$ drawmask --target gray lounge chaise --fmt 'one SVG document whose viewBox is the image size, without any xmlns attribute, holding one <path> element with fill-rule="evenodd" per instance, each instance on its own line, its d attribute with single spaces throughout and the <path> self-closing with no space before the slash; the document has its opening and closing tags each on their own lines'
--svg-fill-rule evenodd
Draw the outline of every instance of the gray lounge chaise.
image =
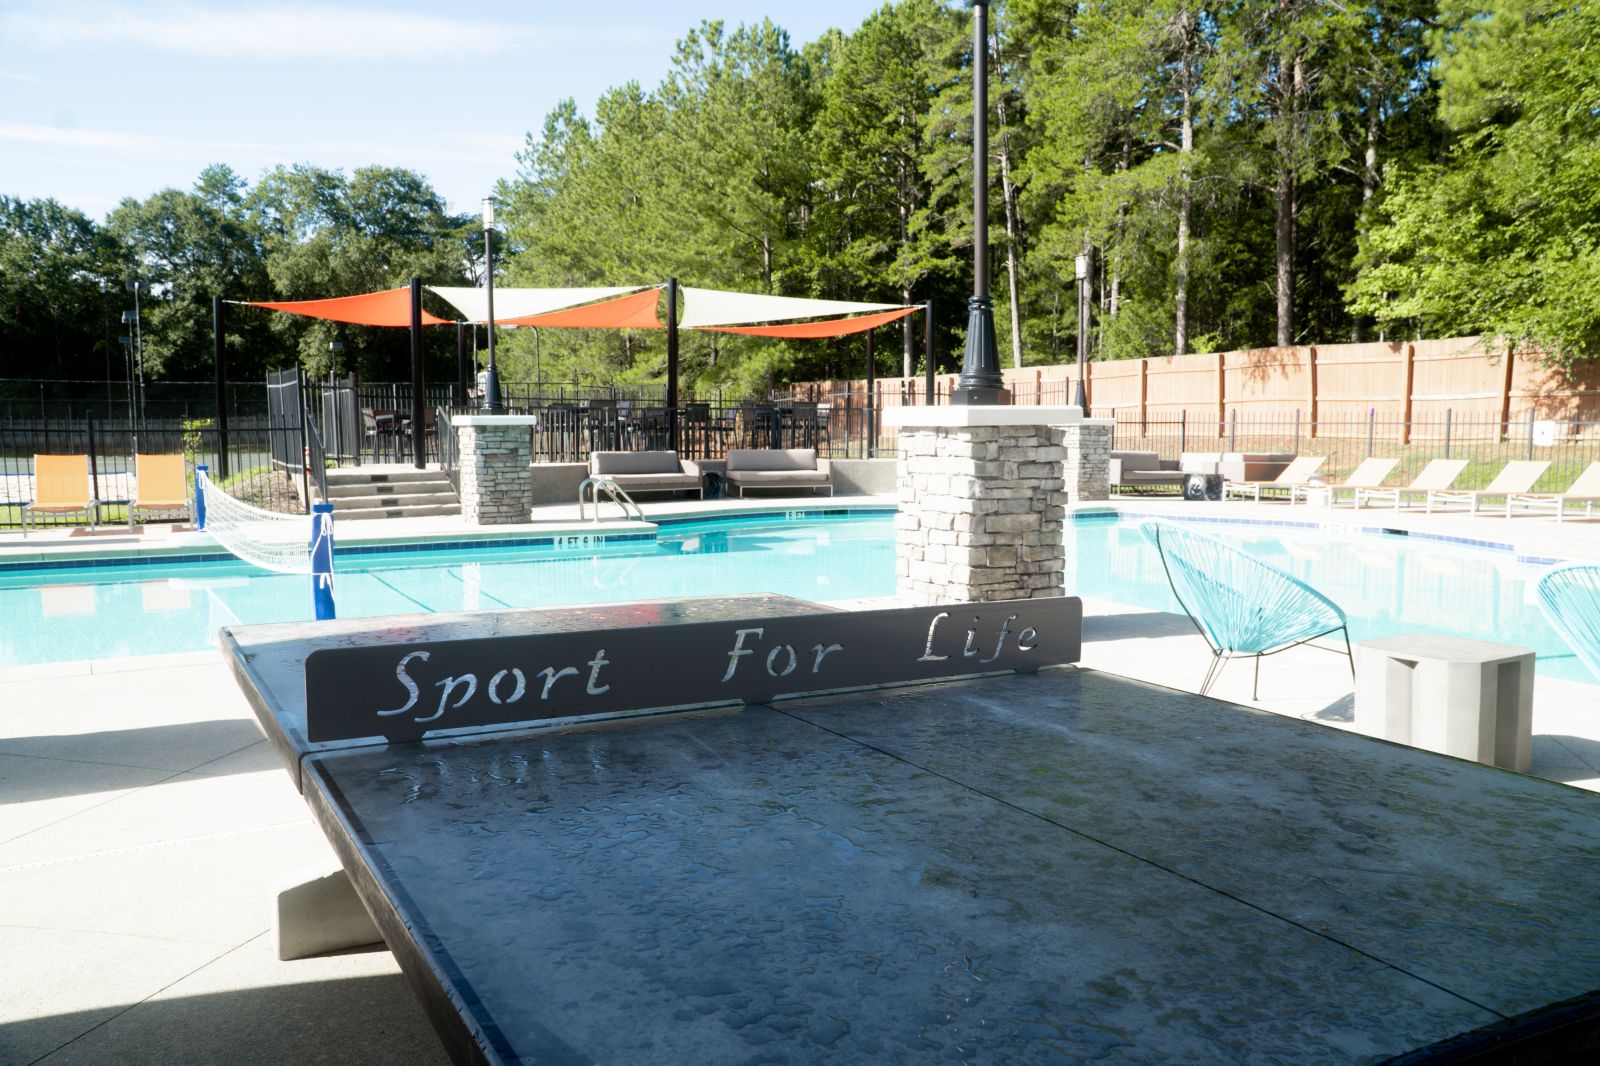
<svg viewBox="0 0 1600 1066">
<path fill-rule="evenodd" d="M 725 478 L 730 488 L 737 488 L 739 497 L 743 498 L 747 489 L 826 489 L 829 495 L 833 495 L 829 460 L 817 458 L 816 449 L 730 449 L 727 454 Z"/>
<path fill-rule="evenodd" d="M 692 491 L 704 497 L 700 470 L 697 463 L 680 459 L 675 451 L 594 451 L 589 454 L 589 471 L 591 476 L 609 478 L 630 495 L 643 492 Z"/>
<path fill-rule="evenodd" d="M 1111 451 L 1110 456 L 1110 485 L 1114 488 L 1141 488 L 1155 486 L 1181 487 L 1187 474 L 1179 468 L 1178 460 L 1163 460 L 1155 451 Z"/>
</svg>

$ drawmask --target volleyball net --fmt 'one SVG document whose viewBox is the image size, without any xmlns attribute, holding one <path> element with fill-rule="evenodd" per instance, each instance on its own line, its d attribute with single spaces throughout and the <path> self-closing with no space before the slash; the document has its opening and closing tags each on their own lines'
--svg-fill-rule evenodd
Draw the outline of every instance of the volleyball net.
<svg viewBox="0 0 1600 1066">
<path fill-rule="evenodd" d="M 195 468 L 198 526 L 238 559 L 275 573 L 311 575 L 317 619 L 334 618 L 332 592 L 333 530 L 332 506 L 315 504 L 308 532 L 306 516 L 270 512 L 237 499 L 212 482 L 204 465 Z"/>
</svg>

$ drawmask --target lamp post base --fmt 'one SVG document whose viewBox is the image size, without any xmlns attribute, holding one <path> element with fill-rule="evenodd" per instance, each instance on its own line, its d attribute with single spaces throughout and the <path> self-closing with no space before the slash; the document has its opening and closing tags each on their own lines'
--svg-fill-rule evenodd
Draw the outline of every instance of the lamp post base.
<svg viewBox="0 0 1600 1066">
<path fill-rule="evenodd" d="M 951 397 L 951 404 L 975 406 L 997 406 L 1007 402 L 1004 380 L 999 371 L 991 297 L 975 295 L 969 299 L 969 323 L 962 371 Z"/>
<path fill-rule="evenodd" d="M 484 395 L 481 399 L 481 405 L 480 410 L 488 414 L 499 414 L 505 411 L 496 367 L 491 363 L 485 373 Z"/>
</svg>

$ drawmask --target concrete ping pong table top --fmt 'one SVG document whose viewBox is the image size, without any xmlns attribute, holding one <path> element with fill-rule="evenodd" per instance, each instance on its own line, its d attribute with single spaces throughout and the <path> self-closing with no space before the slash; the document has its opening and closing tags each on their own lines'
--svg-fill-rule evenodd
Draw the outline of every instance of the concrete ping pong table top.
<svg viewBox="0 0 1600 1066">
<path fill-rule="evenodd" d="M 776 596 L 241 627 L 223 631 L 224 655 L 456 1062 L 1136 1062 L 1573 1061 L 1600 1048 L 1600 799 L 1550 782 L 1075 667 L 590 722 L 569 721 L 407 742 L 306 740 L 305 660 L 315 649 L 667 624 L 801 617 L 827 608 Z"/>
</svg>

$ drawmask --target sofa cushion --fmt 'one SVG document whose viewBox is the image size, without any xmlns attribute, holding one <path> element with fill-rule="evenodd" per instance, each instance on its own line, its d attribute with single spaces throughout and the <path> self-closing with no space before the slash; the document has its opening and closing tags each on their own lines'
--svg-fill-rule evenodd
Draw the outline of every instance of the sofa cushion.
<svg viewBox="0 0 1600 1066">
<path fill-rule="evenodd" d="M 817 471 L 817 454 L 815 449 L 730 449 L 727 454 L 727 470 L 731 473 L 739 471 Z"/>
<path fill-rule="evenodd" d="M 597 451 L 590 454 L 590 472 L 597 475 L 648 474 L 664 473 L 677 474 L 681 472 L 680 459 L 675 451 L 641 451 L 635 452 L 613 451 Z"/>
<path fill-rule="evenodd" d="M 1152 471 L 1162 469 L 1159 453 L 1152 451 L 1113 451 L 1109 454 L 1111 459 L 1120 460 L 1122 471 L 1125 475 L 1130 472 L 1148 470 Z"/>
<path fill-rule="evenodd" d="M 641 490 L 654 488 L 667 489 L 678 489 L 683 488 L 696 489 L 700 487 L 700 480 L 696 475 L 685 473 L 643 473 L 641 474 L 617 474 L 601 475 L 609 478 L 624 490 Z"/>
<path fill-rule="evenodd" d="M 726 476 L 727 480 L 737 483 L 752 485 L 798 485 L 829 484 L 829 474 L 816 470 L 729 470 Z"/>
</svg>

